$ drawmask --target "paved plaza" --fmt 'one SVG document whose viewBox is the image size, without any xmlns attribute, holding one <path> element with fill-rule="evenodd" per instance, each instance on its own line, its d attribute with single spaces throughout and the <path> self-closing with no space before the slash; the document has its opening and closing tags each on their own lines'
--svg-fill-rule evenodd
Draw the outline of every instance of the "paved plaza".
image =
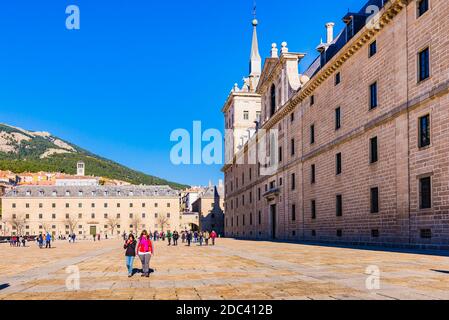
<svg viewBox="0 0 449 320">
<path fill-rule="evenodd" d="M 180 243 L 179 247 L 167 247 L 167 242 L 157 242 L 155 246 L 156 254 L 149 265 L 154 271 L 149 278 L 142 278 L 138 272 L 131 278 L 127 277 L 121 240 L 83 241 L 73 244 L 63 241 L 55 241 L 53 249 L 40 249 L 32 242 L 25 248 L 11 247 L 7 244 L 0 244 L 0 299 L 263 299 L 449 299 L 449 256 L 395 252 L 285 243 L 244 241 L 231 239 L 219 239 L 215 247 L 186 246 Z M 66 284 L 67 277 L 72 277 L 79 270 L 79 290 L 69 290 Z M 140 268 L 140 261 L 136 260 L 134 266 Z"/>
</svg>

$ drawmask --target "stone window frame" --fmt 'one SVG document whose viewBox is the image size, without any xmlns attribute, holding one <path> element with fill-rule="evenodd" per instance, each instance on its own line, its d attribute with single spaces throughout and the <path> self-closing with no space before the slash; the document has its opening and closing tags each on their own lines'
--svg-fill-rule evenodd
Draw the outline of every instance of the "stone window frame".
<svg viewBox="0 0 449 320">
<path fill-rule="evenodd" d="M 425 15 L 427 13 L 431 10 L 431 0 L 426 0 L 428 3 L 428 9 L 424 12 L 421 14 L 420 15 L 419 8 L 419 3 L 425 0 L 417 0 L 415 1 L 416 11 L 416 19 L 418 19 Z"/>
<path fill-rule="evenodd" d="M 426 150 L 432 147 L 433 145 L 433 141 L 432 137 L 433 135 L 432 130 L 433 132 L 432 119 L 432 113 L 430 110 L 426 110 L 421 112 L 417 115 L 417 131 L 416 129 L 417 141 L 418 151 Z M 430 134 L 430 141 L 429 145 L 423 146 L 421 146 L 420 135 L 421 131 L 420 120 L 426 116 L 430 117 L 429 118 Z"/>
<path fill-rule="evenodd" d="M 433 182 L 434 173 L 432 172 L 427 172 L 429 173 L 425 173 L 418 175 L 417 176 L 417 187 L 418 203 L 417 201 L 418 207 L 418 211 L 421 212 L 429 212 L 433 211 L 434 207 L 434 180 Z M 422 204 L 421 182 L 421 179 L 425 179 L 423 178 L 430 178 L 430 208 L 422 208 L 421 204 Z"/>
<path fill-rule="evenodd" d="M 420 47 L 417 52 L 416 57 L 416 70 L 417 84 L 419 85 L 423 83 L 424 83 L 432 78 L 432 69 L 433 71 L 432 64 L 432 46 L 430 43 L 426 43 L 426 44 Z M 420 79 L 420 54 L 427 49 L 428 49 L 429 53 L 428 69 L 428 77 L 424 79 Z"/>
</svg>

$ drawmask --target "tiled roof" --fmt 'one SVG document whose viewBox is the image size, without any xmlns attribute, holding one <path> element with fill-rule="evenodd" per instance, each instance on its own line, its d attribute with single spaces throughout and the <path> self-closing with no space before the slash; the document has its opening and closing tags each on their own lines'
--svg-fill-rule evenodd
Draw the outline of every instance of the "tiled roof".
<svg viewBox="0 0 449 320">
<path fill-rule="evenodd" d="M 172 189 L 168 186 L 137 186 L 131 185 L 133 186 L 20 186 L 13 189 L 6 193 L 5 197 L 66 197 L 89 198 L 96 197 L 94 198 L 123 197 L 123 198 L 130 197 L 178 197 L 178 192 Z"/>
</svg>

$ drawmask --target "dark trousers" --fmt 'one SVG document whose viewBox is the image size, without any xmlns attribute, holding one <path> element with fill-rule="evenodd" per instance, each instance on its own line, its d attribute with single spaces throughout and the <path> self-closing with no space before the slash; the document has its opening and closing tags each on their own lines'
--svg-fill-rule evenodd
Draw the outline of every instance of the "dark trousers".
<svg viewBox="0 0 449 320">
<path fill-rule="evenodd" d="M 51 241 L 46 241 L 46 248 L 51 248 Z"/>
<path fill-rule="evenodd" d="M 176 246 L 177 246 L 177 239 L 174 238 L 173 241 L 173 245 Z"/>
<path fill-rule="evenodd" d="M 187 239 L 188 246 L 190 246 L 191 242 L 191 240 L 189 239 Z"/>
<path fill-rule="evenodd" d="M 168 245 L 171 245 L 171 238 L 168 238 Z"/>
</svg>

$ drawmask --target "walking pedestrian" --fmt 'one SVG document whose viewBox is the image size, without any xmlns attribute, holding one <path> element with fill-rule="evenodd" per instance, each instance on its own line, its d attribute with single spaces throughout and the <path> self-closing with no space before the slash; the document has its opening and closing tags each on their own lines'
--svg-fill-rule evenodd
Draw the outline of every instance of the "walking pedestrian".
<svg viewBox="0 0 449 320">
<path fill-rule="evenodd" d="M 51 248 L 51 244 L 52 238 L 49 232 L 47 232 L 46 239 L 46 248 Z"/>
<path fill-rule="evenodd" d="M 173 235 L 172 234 L 170 230 L 168 231 L 167 232 L 168 246 L 172 245 L 171 244 L 171 240 Z"/>
<path fill-rule="evenodd" d="M 179 236 L 178 232 L 175 230 L 173 233 L 173 245 L 176 246 L 177 246 L 177 243 Z"/>
<path fill-rule="evenodd" d="M 137 243 L 133 234 L 130 234 L 124 245 L 124 249 L 126 249 L 125 254 L 125 259 L 128 272 L 128 277 L 132 277 L 133 273 L 133 263 L 135 258 L 136 252 L 136 245 Z"/>
<path fill-rule="evenodd" d="M 195 231 L 193 236 L 194 238 L 194 243 L 197 243 L 198 239 L 198 233 L 199 232 Z"/>
<path fill-rule="evenodd" d="M 203 232 L 199 232 L 198 236 L 199 240 L 200 246 L 202 246 L 203 240 L 204 239 L 203 236 L 204 238 Z"/>
<path fill-rule="evenodd" d="M 186 238 L 186 234 L 183 230 L 181 235 L 182 243 L 185 243 Z"/>
<path fill-rule="evenodd" d="M 210 237 L 212 240 L 212 245 L 215 245 L 215 240 L 217 237 L 217 233 L 213 230 L 210 235 Z"/>
<path fill-rule="evenodd" d="M 208 231 L 206 230 L 204 233 L 205 245 L 208 246 L 209 244 L 210 235 Z"/>
<path fill-rule="evenodd" d="M 192 233 L 190 232 L 191 231 L 187 232 L 186 239 L 189 247 L 190 246 L 191 246 L 192 237 Z"/>
<path fill-rule="evenodd" d="M 154 250 L 152 241 L 149 239 L 148 234 L 146 230 L 143 230 L 139 239 L 138 247 L 137 248 L 137 252 L 142 264 L 142 277 L 149 277 L 149 265 L 151 256 L 154 254 Z"/>
</svg>

